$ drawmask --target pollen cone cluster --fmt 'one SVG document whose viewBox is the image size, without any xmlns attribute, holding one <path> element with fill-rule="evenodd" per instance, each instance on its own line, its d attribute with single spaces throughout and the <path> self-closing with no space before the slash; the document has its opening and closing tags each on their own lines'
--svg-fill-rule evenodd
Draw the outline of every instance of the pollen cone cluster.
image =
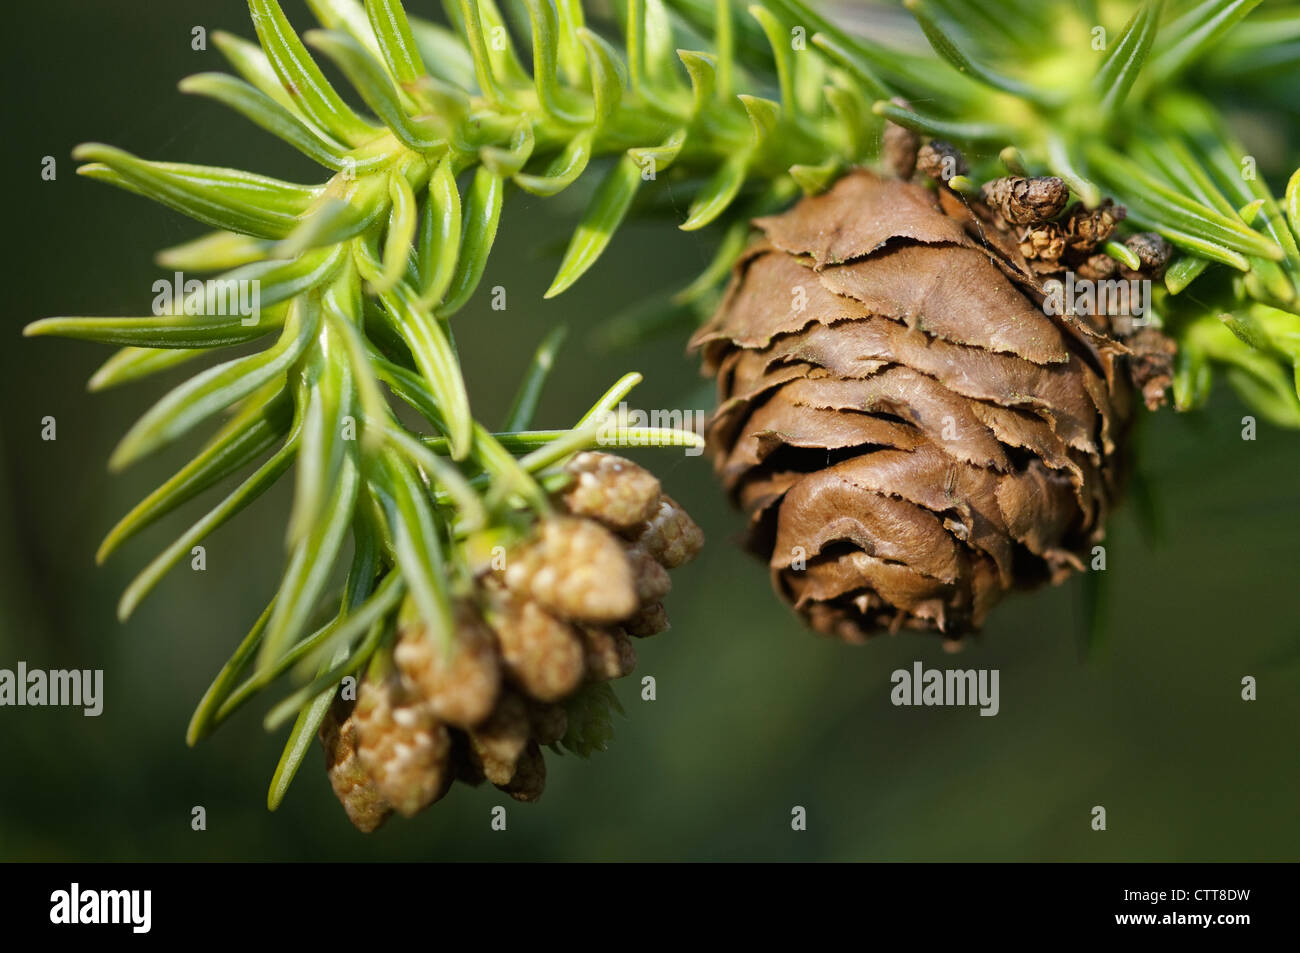
<svg viewBox="0 0 1300 953">
<path fill-rule="evenodd" d="M 1008 590 L 1059 581 L 1076 569 L 1101 532 L 1121 486 L 1123 447 L 1134 404 L 1134 367 L 1143 364 L 1147 397 L 1158 400 L 1167 382 L 1168 357 L 1134 361 L 1135 328 L 1109 314 L 1055 313 L 1047 283 L 1053 275 L 1092 262 L 1124 211 L 1108 204 L 1094 211 L 1065 207 L 1068 191 L 1059 180 L 1000 180 L 984 188 L 984 201 L 962 196 L 938 181 L 930 187 L 858 170 L 846 176 L 828 193 L 804 200 L 786 213 L 756 221 L 763 235 L 742 257 L 718 313 L 693 339 L 718 386 L 720 403 L 708 432 L 717 472 L 749 519 L 749 546 L 769 563 L 775 589 L 817 630 L 852 641 L 901 628 L 936 630 L 954 639 L 977 628 Z M 1048 262 L 1034 247 L 1036 229 L 1062 241 Z M 933 143 L 921 149 L 920 171 L 939 166 Z"/>
<path fill-rule="evenodd" d="M 478 576 L 474 596 L 458 602 L 451 648 L 445 651 L 422 623 L 401 622 L 391 652 L 372 665 L 358 688 L 355 704 L 336 701 L 320 730 L 330 780 L 352 823 L 363 831 L 375 830 L 393 811 L 410 817 L 444 795 L 456 779 L 476 786 L 486 780 L 519 801 L 534 801 L 542 794 L 547 773 L 542 747 L 560 745 L 583 756 L 605 746 L 609 705 L 617 705 L 604 682 L 630 674 L 637 662 L 633 639 L 657 634 L 669 627 L 662 602 L 671 587 L 667 571 L 692 559 L 703 544 L 702 532 L 648 471 L 620 457 L 594 452 L 577 455 L 567 467 L 571 480 L 555 499 L 558 513 L 540 521 L 533 536 L 507 554 L 505 564 Z"/>
</svg>

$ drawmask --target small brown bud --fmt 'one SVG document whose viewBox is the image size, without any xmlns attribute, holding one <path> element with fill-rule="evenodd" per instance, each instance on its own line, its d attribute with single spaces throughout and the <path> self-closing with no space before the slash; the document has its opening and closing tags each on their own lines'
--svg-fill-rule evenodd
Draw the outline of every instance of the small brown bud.
<svg viewBox="0 0 1300 953">
<path fill-rule="evenodd" d="M 916 169 L 918 153 L 921 143 L 919 135 L 907 128 L 886 120 L 882 138 L 882 157 L 886 165 L 898 178 L 906 180 L 912 177 Z M 903 99 L 895 97 L 891 102 L 904 108 L 910 108 L 909 104 Z"/>
<path fill-rule="evenodd" d="M 558 515 L 541 521 L 538 537 L 523 546 L 509 559 L 505 574 L 505 584 L 516 594 L 534 599 L 543 607 L 561 617 L 577 621 L 598 622 L 616 621 L 633 613 L 638 605 L 632 571 L 618 539 L 602 526 L 591 520 Z"/>
<path fill-rule="evenodd" d="M 451 779 L 449 769 L 450 737 L 445 726 L 435 719 L 428 707 L 408 697 L 394 675 L 378 681 L 368 677 L 360 683 L 354 717 L 359 759 L 372 779 L 378 792 L 403 816 L 412 816 L 444 794 Z"/>
<path fill-rule="evenodd" d="M 644 527 L 634 536 L 635 541 L 667 569 L 673 569 L 688 562 L 695 557 L 703 546 L 704 538 L 702 531 L 686 512 L 670 497 L 665 494 L 661 497 L 657 511 Z"/>
<path fill-rule="evenodd" d="M 573 626 L 548 614 L 534 601 L 504 594 L 499 600 L 495 625 L 506 669 L 516 683 L 530 695 L 542 701 L 555 701 L 571 693 L 580 683 L 584 673 L 584 648 Z"/>
<path fill-rule="evenodd" d="M 1097 253 L 1089 256 L 1075 268 L 1076 274 L 1081 278 L 1094 281 L 1111 279 L 1118 273 L 1119 263 L 1106 253 Z"/>
<path fill-rule="evenodd" d="M 450 759 L 450 768 L 456 780 L 473 787 L 479 786 L 486 780 L 480 761 L 474 753 L 468 735 L 463 731 L 456 729 L 450 729 L 452 744 Z"/>
<path fill-rule="evenodd" d="M 1064 209 L 1069 197 L 1069 190 L 1063 180 L 1053 176 L 1026 178 L 1018 176 L 1007 176 L 986 183 L 982 189 L 982 195 L 986 203 L 1011 225 L 1033 225 L 1052 220 Z"/>
<path fill-rule="evenodd" d="M 1177 344 L 1155 327 L 1144 327 L 1126 342 L 1132 353 L 1130 360 L 1130 375 L 1134 384 L 1143 395 L 1144 402 L 1149 410 L 1156 410 L 1166 401 L 1166 393 L 1172 382 Z"/>
<path fill-rule="evenodd" d="M 1116 204 L 1108 197 L 1095 209 L 1089 210 L 1080 203 L 1072 205 L 1061 221 L 1066 244 L 1072 251 L 1089 252 L 1110 239 L 1118 223 L 1126 219 L 1127 211 L 1124 206 Z"/>
<path fill-rule="evenodd" d="M 1063 228 L 1053 221 L 1023 228 L 1018 237 L 1019 249 L 1027 261 L 1058 262 L 1067 247 Z"/>
<path fill-rule="evenodd" d="M 967 175 L 969 168 L 961 152 L 948 142 L 936 139 L 929 142 L 920 148 L 917 154 L 916 165 L 919 170 L 936 182 L 947 184 L 952 177 L 959 175 Z"/>
<path fill-rule="evenodd" d="M 654 512 L 660 493 L 660 482 L 649 471 L 628 460 L 611 454 L 596 452 L 586 452 L 576 455 L 564 469 L 573 477 L 573 481 L 561 494 L 562 503 L 571 515 L 594 519 L 615 530 L 626 530 L 648 519 Z"/>
<path fill-rule="evenodd" d="M 476 609 L 468 601 L 460 601 L 455 608 L 454 641 L 448 652 L 444 652 L 428 627 L 422 624 L 403 626 L 394 653 L 394 658 L 407 690 L 427 703 L 435 716 L 451 725 L 466 728 L 474 726 L 490 713 L 496 701 L 500 683 L 500 676 L 495 636 Z"/>
<path fill-rule="evenodd" d="M 580 626 L 586 645 L 586 657 L 588 676 L 592 681 L 605 681 L 623 677 L 634 670 L 636 663 L 636 653 L 630 638 L 621 627 Z"/>
<path fill-rule="evenodd" d="M 529 700 L 527 704 L 529 721 L 533 739 L 542 745 L 554 744 L 564 737 L 567 730 L 567 713 L 563 705 Z"/>
<path fill-rule="evenodd" d="M 627 556 L 633 571 L 638 601 L 643 606 L 659 602 L 667 595 L 671 588 L 671 580 L 666 569 L 642 545 L 633 545 L 626 548 Z"/>
<path fill-rule="evenodd" d="M 662 603 L 654 603 L 642 609 L 623 623 L 624 630 L 631 636 L 638 638 L 643 638 L 659 634 L 665 631 L 669 628 L 668 616 Z"/>
<path fill-rule="evenodd" d="M 1122 269 L 1123 277 L 1130 279 L 1158 279 L 1162 277 L 1172 255 L 1173 249 L 1172 245 L 1156 232 L 1135 233 L 1126 240 L 1125 245 L 1141 260 L 1141 269 L 1134 271 L 1126 268 Z"/>
<path fill-rule="evenodd" d="M 496 785 L 502 790 L 518 801 L 525 802 L 533 802 L 539 799 L 545 789 L 546 771 L 545 759 L 537 741 L 531 741 L 517 760 L 513 775 L 509 782 Z"/>
<path fill-rule="evenodd" d="M 352 706 L 336 697 L 320 727 L 319 738 L 325 753 L 327 775 L 336 796 L 344 808 L 348 818 L 358 830 L 368 833 L 377 829 L 392 812 L 392 807 L 384 798 L 361 762 L 357 752 L 357 729 L 350 710 Z"/>
<path fill-rule="evenodd" d="M 468 733 L 472 753 L 488 781 L 498 785 L 508 783 L 514 774 L 516 762 L 528 743 L 531 731 L 526 705 L 517 694 L 504 693 L 490 716 L 476 728 Z"/>
</svg>

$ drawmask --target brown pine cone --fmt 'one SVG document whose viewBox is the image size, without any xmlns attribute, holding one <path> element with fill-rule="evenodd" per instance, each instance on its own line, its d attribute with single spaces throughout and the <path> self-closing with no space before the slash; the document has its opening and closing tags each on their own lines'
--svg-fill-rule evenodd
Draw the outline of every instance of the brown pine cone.
<svg viewBox="0 0 1300 953">
<path fill-rule="evenodd" d="M 979 627 L 991 607 L 1010 589 L 1063 579 L 1098 538 L 1120 486 L 1122 445 L 1131 414 L 1131 386 L 1118 367 L 1126 348 L 1072 317 L 1045 313 L 1040 282 L 1009 236 L 989 226 L 998 215 L 1023 225 L 1048 219 L 1064 208 L 1067 192 L 1057 183 L 1009 178 L 986 188 L 996 207 L 973 210 L 943 194 L 860 170 L 847 175 L 830 191 L 756 223 L 767 236 L 744 254 L 718 313 L 693 340 L 718 383 L 720 404 L 707 433 L 723 483 L 750 517 L 750 546 L 769 562 L 775 586 L 816 629 L 853 640 L 902 627 L 938 630 L 954 637 Z"/>
</svg>

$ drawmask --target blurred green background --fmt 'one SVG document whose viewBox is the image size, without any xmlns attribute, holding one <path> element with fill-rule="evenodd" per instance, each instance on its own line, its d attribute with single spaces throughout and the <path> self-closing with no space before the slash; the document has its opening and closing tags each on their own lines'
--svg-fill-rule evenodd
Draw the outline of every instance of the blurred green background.
<svg viewBox="0 0 1300 953">
<path fill-rule="evenodd" d="M 88 396 L 84 382 L 110 351 L 95 345 L 18 337 L 28 320 L 55 314 L 137 314 L 152 299 L 153 251 L 196 235 L 202 228 L 134 196 L 75 177 L 69 151 L 78 141 L 105 140 L 147 157 L 238 166 L 308 182 L 319 177 L 305 160 L 213 103 L 182 96 L 174 85 L 185 74 L 224 67 L 217 52 L 190 50 L 194 25 L 252 35 L 244 5 L 233 0 L 132 5 L 51 0 L 7 10 L 7 295 L 0 365 L 0 668 L 104 668 L 105 713 L 88 719 L 77 709 L 0 708 L 0 860 L 618 859 L 1051 860 L 1295 860 L 1299 855 L 1300 612 L 1296 602 L 1300 437 L 1262 424 L 1255 442 L 1240 439 L 1241 408 L 1222 386 L 1205 415 L 1148 419 L 1140 454 L 1162 516 L 1163 536 L 1153 541 L 1130 505 L 1114 521 L 1108 541 L 1109 627 L 1097 653 L 1083 657 L 1081 580 L 1004 603 L 981 638 L 953 657 L 931 638 L 901 636 L 850 649 L 805 632 L 771 595 L 764 570 L 732 545 L 741 523 L 715 489 L 706 460 L 664 450 L 648 459 L 711 539 L 699 562 L 674 574 L 670 633 L 639 644 L 641 674 L 657 677 L 658 701 L 641 702 L 634 677 L 617 686 L 626 712 L 611 750 L 590 760 L 550 757 L 547 793 L 537 805 L 518 805 L 494 790 L 459 787 L 425 814 L 362 837 L 345 821 L 313 752 L 280 811 L 268 814 L 263 799 L 284 738 L 264 733 L 256 704 L 192 751 L 182 741 L 189 714 L 214 673 L 272 594 L 280 572 L 288 486 L 281 486 L 209 540 L 207 573 L 180 567 L 126 625 L 115 621 L 115 600 L 136 570 L 205 508 L 205 500 L 166 520 L 99 569 L 92 554 L 111 523 L 187 458 L 184 446 L 112 478 L 104 464 L 119 435 L 180 375 Z M 682 285 L 708 258 L 711 236 L 681 234 L 672 223 L 629 226 L 590 275 L 555 302 L 541 300 L 583 196 L 542 200 L 515 194 L 482 287 L 507 286 L 509 310 L 494 313 L 482 299 L 455 319 L 478 417 L 499 420 L 537 340 L 558 321 L 571 328 L 538 423 L 566 427 L 624 370 L 645 373 L 635 406 L 705 408 L 711 398 L 678 336 L 612 353 L 593 342 L 595 328 L 626 303 Z M 889 673 L 914 662 L 1001 670 L 1001 713 L 891 707 Z M 508 804 L 508 831 L 490 830 L 490 809 Z M 1258 678 L 1258 701 L 1240 700 L 1242 676 Z M 1106 806 L 1109 830 L 1091 831 L 1090 809 Z M 58 158 L 57 181 L 39 179 L 43 155 Z M 808 831 L 791 831 L 792 806 L 808 809 Z M 192 806 L 206 807 L 208 831 L 190 830 Z M 57 418 L 58 441 L 39 439 L 43 416 Z M 310 22 L 301 3 L 287 4 L 297 25 Z"/>
</svg>

